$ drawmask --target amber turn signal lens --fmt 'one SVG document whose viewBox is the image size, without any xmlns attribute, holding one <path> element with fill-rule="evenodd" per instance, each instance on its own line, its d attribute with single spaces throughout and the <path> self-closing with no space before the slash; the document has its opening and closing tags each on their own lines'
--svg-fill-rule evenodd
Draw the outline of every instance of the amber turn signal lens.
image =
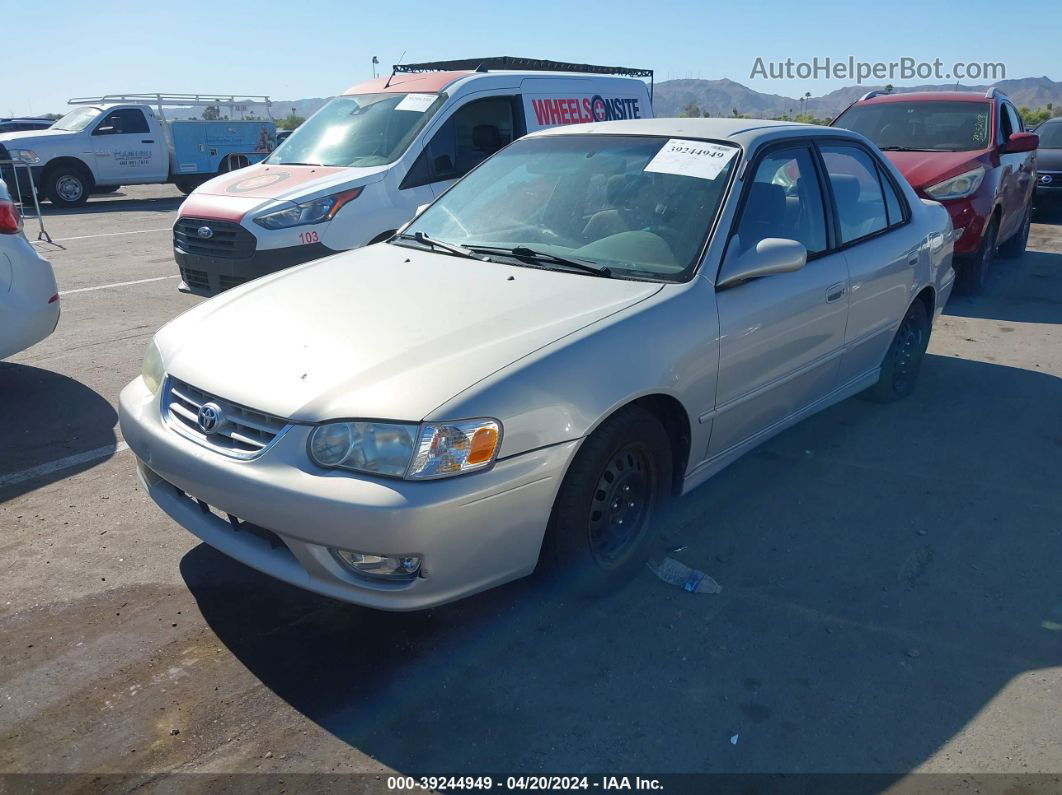
<svg viewBox="0 0 1062 795">
<path fill-rule="evenodd" d="M 485 462 L 490 460 L 494 454 L 498 439 L 498 431 L 494 428 L 485 427 L 479 429 L 473 434 L 469 453 L 466 460 L 468 464 L 476 464 Z"/>
</svg>

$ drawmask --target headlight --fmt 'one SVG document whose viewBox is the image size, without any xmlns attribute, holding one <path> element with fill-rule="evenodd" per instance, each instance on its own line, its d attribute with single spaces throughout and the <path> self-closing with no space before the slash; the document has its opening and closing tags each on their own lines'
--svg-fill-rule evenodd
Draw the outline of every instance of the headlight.
<svg viewBox="0 0 1062 795">
<path fill-rule="evenodd" d="M 937 200 L 944 200 L 962 198 L 975 192 L 982 182 L 985 172 L 983 167 L 979 166 L 976 168 L 926 188 L 925 191 L 928 195 Z"/>
<path fill-rule="evenodd" d="M 293 207 L 262 215 L 253 219 L 256 224 L 268 229 L 280 229 L 303 225 L 309 225 L 331 220 L 343 205 L 355 199 L 361 194 L 363 187 L 358 187 L 343 192 L 298 204 Z"/>
<path fill-rule="evenodd" d="M 9 155 L 10 159 L 29 164 L 36 164 L 40 162 L 40 158 L 34 151 L 27 149 L 9 149 Z"/>
<path fill-rule="evenodd" d="M 144 356 L 141 375 L 144 382 L 152 394 L 157 394 L 165 376 L 163 360 L 154 339 L 148 345 Z"/>
<path fill-rule="evenodd" d="M 326 423 L 315 428 L 310 437 L 308 448 L 311 459 L 320 466 L 409 479 L 434 479 L 483 469 L 493 463 L 499 447 L 502 426 L 494 419 L 476 419 L 449 423 L 402 424 L 359 421 Z"/>
</svg>

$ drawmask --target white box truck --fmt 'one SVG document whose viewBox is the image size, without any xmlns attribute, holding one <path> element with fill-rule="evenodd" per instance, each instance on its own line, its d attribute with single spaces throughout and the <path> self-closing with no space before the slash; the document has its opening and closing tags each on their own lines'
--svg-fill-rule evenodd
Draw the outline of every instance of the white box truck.
<svg viewBox="0 0 1062 795">
<path fill-rule="evenodd" d="M 92 194 L 112 191 L 125 184 L 175 183 L 184 193 L 190 193 L 200 184 L 213 176 L 263 160 L 275 147 L 276 126 L 270 114 L 270 99 L 266 95 L 155 94 L 116 94 L 70 99 L 69 104 L 78 106 L 47 129 L 0 134 L 0 161 L 10 159 L 29 168 L 35 188 L 58 207 L 78 207 Z M 9 180 L 18 177 L 18 193 L 25 197 L 29 189 L 27 169 L 9 169 L 0 175 Z M 173 115 L 210 108 L 207 119 L 166 119 L 165 108 Z M 255 118 L 251 109 L 260 107 L 266 118 Z"/>
</svg>

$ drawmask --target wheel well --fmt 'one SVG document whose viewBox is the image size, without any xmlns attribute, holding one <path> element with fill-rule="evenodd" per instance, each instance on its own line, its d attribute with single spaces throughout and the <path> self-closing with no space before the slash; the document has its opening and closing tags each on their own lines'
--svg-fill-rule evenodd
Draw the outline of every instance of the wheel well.
<svg viewBox="0 0 1062 795">
<path fill-rule="evenodd" d="M 915 300 L 921 300 L 925 306 L 927 311 L 928 317 L 932 320 L 935 309 L 935 292 L 933 288 L 929 286 L 927 286 L 921 290 L 915 298 Z"/>
<path fill-rule="evenodd" d="M 690 423 L 688 415 L 681 403 L 674 397 L 663 394 L 654 394 L 639 398 L 632 403 L 649 411 L 662 423 L 670 438 L 673 463 L 673 491 L 676 495 L 680 493 L 685 474 L 689 461 L 691 438 Z"/>
<path fill-rule="evenodd" d="M 58 157 L 48 162 L 44 169 L 44 173 L 47 174 L 59 168 L 71 168 L 76 169 L 84 173 L 87 177 L 90 183 L 94 186 L 94 179 L 90 168 L 84 162 L 77 158 L 68 156 L 66 157 Z"/>
</svg>

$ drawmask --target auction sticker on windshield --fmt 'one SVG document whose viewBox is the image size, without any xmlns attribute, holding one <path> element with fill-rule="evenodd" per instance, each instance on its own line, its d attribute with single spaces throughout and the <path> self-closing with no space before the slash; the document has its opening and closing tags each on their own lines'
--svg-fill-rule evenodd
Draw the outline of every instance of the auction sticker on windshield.
<svg viewBox="0 0 1062 795">
<path fill-rule="evenodd" d="M 395 106 L 395 110 L 402 111 L 409 111 L 424 112 L 433 104 L 438 96 L 433 94 L 412 93 L 407 95 Z"/>
<path fill-rule="evenodd" d="M 695 177 L 703 179 L 715 179 L 737 151 L 736 147 L 719 145 L 700 141 L 681 139 L 669 139 L 666 143 L 644 168 L 645 172 L 664 173 Z"/>
</svg>

